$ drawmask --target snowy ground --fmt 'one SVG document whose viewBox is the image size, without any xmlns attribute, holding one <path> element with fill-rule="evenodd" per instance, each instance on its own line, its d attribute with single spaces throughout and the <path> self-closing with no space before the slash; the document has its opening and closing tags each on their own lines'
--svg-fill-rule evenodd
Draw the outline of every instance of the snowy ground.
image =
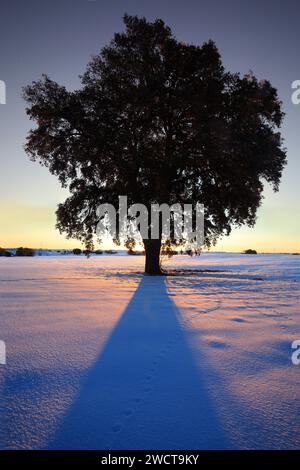
<svg viewBox="0 0 300 470">
<path fill-rule="evenodd" d="M 217 271 L 165 277 L 142 277 L 141 272 L 144 259 L 140 256 L 102 256 L 89 259 L 72 257 L 0 258 L 0 339 L 7 343 L 7 365 L 0 365 L 0 447 L 14 449 L 50 448 L 151 449 L 295 448 L 300 446 L 300 367 L 291 363 L 291 342 L 300 338 L 299 289 L 299 257 L 290 255 L 236 255 L 204 254 L 200 258 L 174 257 L 168 264 L 169 268 L 208 269 Z"/>
</svg>

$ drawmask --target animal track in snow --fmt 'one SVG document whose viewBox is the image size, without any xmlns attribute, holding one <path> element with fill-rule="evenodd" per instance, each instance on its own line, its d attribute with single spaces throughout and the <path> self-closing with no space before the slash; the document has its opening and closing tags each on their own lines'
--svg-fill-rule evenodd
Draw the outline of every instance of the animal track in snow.
<svg viewBox="0 0 300 470">
<path fill-rule="evenodd" d="M 152 366 L 148 372 L 141 381 L 141 395 L 134 398 L 132 404 L 134 406 L 130 406 L 124 409 L 116 423 L 112 427 L 112 434 L 109 439 L 111 444 L 105 448 L 108 450 L 115 448 L 115 444 L 118 434 L 126 428 L 129 424 L 130 420 L 134 415 L 136 411 L 149 397 L 153 391 L 153 386 L 151 386 L 155 373 L 160 363 L 166 356 L 176 344 L 176 339 L 180 337 L 181 333 L 177 331 L 168 341 L 165 348 L 161 350 L 152 363 Z"/>
</svg>

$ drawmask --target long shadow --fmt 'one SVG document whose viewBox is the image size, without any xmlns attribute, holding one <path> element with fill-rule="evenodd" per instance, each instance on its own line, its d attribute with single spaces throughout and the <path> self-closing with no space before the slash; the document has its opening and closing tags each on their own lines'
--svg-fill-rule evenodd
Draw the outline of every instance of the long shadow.
<svg viewBox="0 0 300 470">
<path fill-rule="evenodd" d="M 144 277 L 101 353 L 89 372 L 75 401 L 65 416 L 47 447 L 51 449 L 217 449 L 229 448 L 222 427 L 216 413 L 215 405 L 206 388 L 206 377 L 195 363 L 186 339 L 184 329 L 179 321 L 179 312 L 169 296 L 166 287 L 166 279 L 158 277 Z"/>
</svg>

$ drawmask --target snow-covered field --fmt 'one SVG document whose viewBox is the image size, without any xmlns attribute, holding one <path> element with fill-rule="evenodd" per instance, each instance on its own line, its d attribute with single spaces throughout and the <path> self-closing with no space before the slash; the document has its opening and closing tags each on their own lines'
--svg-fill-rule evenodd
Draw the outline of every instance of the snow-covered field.
<svg viewBox="0 0 300 470">
<path fill-rule="evenodd" d="M 300 367 L 291 363 L 291 341 L 300 338 L 299 287 L 299 257 L 290 255 L 239 255 L 210 253 L 194 259 L 179 254 L 166 264 L 170 269 L 178 268 L 212 270 L 166 277 L 145 277 L 141 274 L 144 260 L 143 256 L 58 257 L 0 258 L 0 339 L 7 343 L 7 365 L 0 365 L 0 447 L 11 449 L 70 449 L 151 449 L 296 448 L 300 446 Z"/>
</svg>

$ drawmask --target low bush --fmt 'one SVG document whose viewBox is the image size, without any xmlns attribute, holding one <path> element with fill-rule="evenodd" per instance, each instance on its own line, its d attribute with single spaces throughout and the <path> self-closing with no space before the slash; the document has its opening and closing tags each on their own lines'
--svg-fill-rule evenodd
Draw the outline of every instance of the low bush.
<svg viewBox="0 0 300 470">
<path fill-rule="evenodd" d="M 33 249 L 24 247 L 20 247 L 16 249 L 16 256 L 22 256 L 31 257 L 35 255 L 35 253 Z"/>
<path fill-rule="evenodd" d="M 0 248 L 0 256 L 5 257 L 11 257 L 12 255 L 12 253 L 2 248 Z"/>
<path fill-rule="evenodd" d="M 248 250 L 244 250 L 243 253 L 244 254 L 257 254 L 257 251 L 252 249 L 246 249 Z"/>
</svg>

